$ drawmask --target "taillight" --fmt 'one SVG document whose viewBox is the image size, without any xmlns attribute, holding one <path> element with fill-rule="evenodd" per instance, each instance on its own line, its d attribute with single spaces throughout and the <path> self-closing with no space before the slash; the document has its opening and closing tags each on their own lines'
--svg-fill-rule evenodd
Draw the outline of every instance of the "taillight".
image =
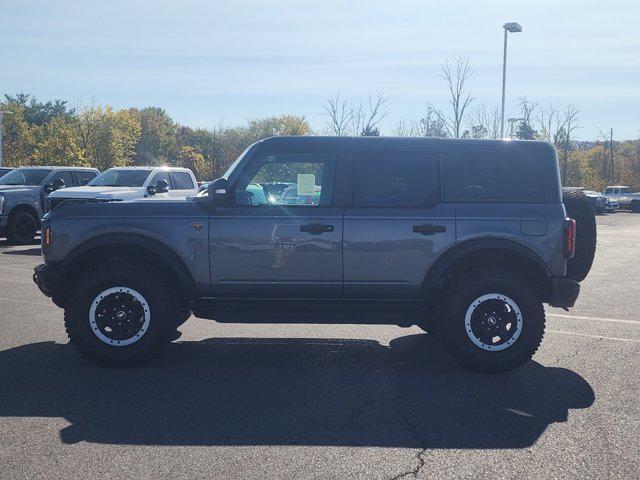
<svg viewBox="0 0 640 480">
<path fill-rule="evenodd" d="M 43 246 L 51 246 L 52 242 L 52 232 L 50 227 L 46 227 L 44 230 L 42 234 L 42 242 Z"/>
<path fill-rule="evenodd" d="M 566 218 L 564 224 L 564 238 L 563 253 L 565 258 L 569 259 L 573 257 L 575 253 L 576 243 L 576 221 L 570 218 Z"/>
</svg>

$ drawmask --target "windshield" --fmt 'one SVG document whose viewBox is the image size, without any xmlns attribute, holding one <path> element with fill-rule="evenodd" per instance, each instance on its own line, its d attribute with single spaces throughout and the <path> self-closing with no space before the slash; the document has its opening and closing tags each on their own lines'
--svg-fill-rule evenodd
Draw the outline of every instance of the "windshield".
<svg viewBox="0 0 640 480">
<path fill-rule="evenodd" d="M 111 169 L 101 174 L 88 183 L 88 186 L 121 187 L 141 187 L 149 175 L 152 170 L 141 169 L 131 170 Z"/>
<path fill-rule="evenodd" d="M 0 179 L 0 185 L 40 185 L 50 172 L 51 170 L 47 169 L 33 168 L 18 168 L 8 173 L 1 178 Z"/>
</svg>

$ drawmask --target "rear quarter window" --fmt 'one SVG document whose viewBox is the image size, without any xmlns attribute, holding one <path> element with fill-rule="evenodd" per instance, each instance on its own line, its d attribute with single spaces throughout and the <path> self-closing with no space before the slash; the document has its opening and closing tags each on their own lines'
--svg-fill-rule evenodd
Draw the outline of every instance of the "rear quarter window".
<svg viewBox="0 0 640 480">
<path fill-rule="evenodd" d="M 459 165 L 460 173 L 460 194 L 462 201 L 487 200 L 503 201 L 508 200 L 540 200 L 545 198 L 545 179 L 542 161 L 531 155 L 519 155 L 515 156 L 500 152 L 470 152 L 461 154 Z"/>
<path fill-rule="evenodd" d="M 192 180 L 191 176 L 186 172 L 172 172 L 171 175 L 173 179 L 174 189 L 179 190 L 185 190 L 194 189 L 195 187 Z"/>
</svg>

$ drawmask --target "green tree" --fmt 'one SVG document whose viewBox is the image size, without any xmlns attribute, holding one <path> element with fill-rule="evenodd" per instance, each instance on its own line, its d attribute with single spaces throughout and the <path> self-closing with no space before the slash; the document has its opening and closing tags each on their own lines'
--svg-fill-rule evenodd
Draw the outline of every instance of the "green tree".
<svg viewBox="0 0 640 480">
<path fill-rule="evenodd" d="M 36 145 L 36 141 L 35 137 L 36 127 L 28 124 L 24 117 L 24 106 L 12 101 L 0 104 L 0 109 L 9 113 L 3 115 L 2 126 L 3 132 L 2 155 L 4 165 L 14 167 L 29 164 Z"/>
<path fill-rule="evenodd" d="M 176 160 L 177 167 L 178 166 L 191 169 L 198 180 L 202 181 L 211 178 L 212 170 L 212 164 L 206 161 L 204 156 L 193 147 L 189 146 L 183 146 L 177 151 Z"/>
<path fill-rule="evenodd" d="M 140 135 L 135 147 L 135 155 L 133 161 L 135 165 L 160 165 L 169 163 L 173 163 L 172 151 L 175 147 L 177 126 L 162 108 L 148 107 L 141 110 L 134 109 L 130 109 L 129 112 L 140 124 Z"/>
<path fill-rule="evenodd" d="M 25 120 L 28 124 L 33 125 L 41 126 L 47 123 L 57 117 L 63 117 L 68 120 L 73 117 L 75 110 L 67 107 L 67 101 L 57 99 L 52 101 L 43 102 L 39 101 L 34 97 L 28 94 L 23 93 L 19 93 L 14 96 L 6 95 L 5 93 L 5 98 L 8 103 L 14 103 L 23 107 Z"/>
<path fill-rule="evenodd" d="M 131 165 L 135 152 L 135 147 L 139 139 L 141 128 L 138 119 L 127 110 L 116 111 L 110 106 L 103 107 L 93 107 L 82 111 L 78 116 L 76 127 L 79 146 L 84 150 L 85 154 L 91 165 L 98 169 L 103 170 L 116 166 L 124 166 Z"/>
<path fill-rule="evenodd" d="M 77 130 L 71 122 L 63 117 L 57 117 L 40 127 L 38 135 L 37 144 L 32 157 L 32 164 L 39 165 L 64 166 L 66 165 L 81 166 L 90 166 L 85 156 L 84 150 L 79 144 L 77 136 Z"/>
</svg>

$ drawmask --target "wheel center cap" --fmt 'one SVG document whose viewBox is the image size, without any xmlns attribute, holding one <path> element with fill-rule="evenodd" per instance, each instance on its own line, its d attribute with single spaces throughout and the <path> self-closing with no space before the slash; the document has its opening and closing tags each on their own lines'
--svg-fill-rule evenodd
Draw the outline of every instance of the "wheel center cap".
<svg viewBox="0 0 640 480">
<path fill-rule="evenodd" d="M 116 315 L 117 319 L 121 321 L 126 319 L 126 312 L 122 311 L 118 311 Z"/>
<path fill-rule="evenodd" d="M 496 323 L 496 319 L 494 317 L 490 317 L 487 319 L 487 323 L 491 326 L 494 326 Z"/>
</svg>

